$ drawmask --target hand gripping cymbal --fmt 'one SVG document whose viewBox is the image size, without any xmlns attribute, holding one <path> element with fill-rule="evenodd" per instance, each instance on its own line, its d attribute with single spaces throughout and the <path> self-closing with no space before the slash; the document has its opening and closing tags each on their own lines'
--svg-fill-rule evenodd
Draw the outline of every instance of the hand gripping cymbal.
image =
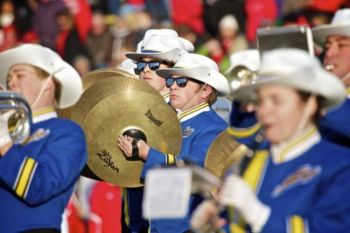
<svg viewBox="0 0 350 233">
<path fill-rule="evenodd" d="M 165 153 L 178 154 L 181 147 L 181 128 L 175 112 L 164 100 L 161 95 L 145 82 L 135 79 L 116 79 L 114 80 L 108 79 L 94 84 L 87 89 L 73 111 L 72 119 L 81 125 L 85 133 L 88 145 L 88 167 L 100 178 L 110 183 L 125 187 L 136 187 L 141 186 L 140 177 L 143 162 L 139 160 L 131 160 L 125 157 L 117 146 L 117 136 L 129 132 L 136 132 L 136 134 L 142 135 L 150 146 Z"/>
<path fill-rule="evenodd" d="M 135 187 L 140 186 L 140 175 L 143 164 L 140 160 L 136 161 L 127 159 L 119 149 L 116 144 L 117 136 L 133 130 L 142 135 L 150 146 L 165 153 L 178 154 L 181 146 L 181 132 L 179 122 L 174 111 L 163 101 L 159 101 L 158 97 L 142 92 L 132 94 L 136 97 L 132 97 L 124 92 L 112 95 L 104 99 L 94 106 L 88 114 L 83 124 L 83 128 L 86 134 L 89 154 L 88 165 L 98 177 L 113 184 L 116 184 L 123 187 Z M 140 100 L 135 102 L 135 98 Z"/>
</svg>

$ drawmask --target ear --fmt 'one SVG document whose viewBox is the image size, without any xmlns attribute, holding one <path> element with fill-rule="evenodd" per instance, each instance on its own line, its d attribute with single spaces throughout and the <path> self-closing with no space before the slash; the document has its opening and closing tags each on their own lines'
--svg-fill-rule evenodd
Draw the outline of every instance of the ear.
<svg viewBox="0 0 350 233">
<path fill-rule="evenodd" d="M 213 91 L 212 87 L 207 84 L 205 85 L 201 88 L 201 96 L 203 99 L 207 99 L 209 96 Z"/>
</svg>

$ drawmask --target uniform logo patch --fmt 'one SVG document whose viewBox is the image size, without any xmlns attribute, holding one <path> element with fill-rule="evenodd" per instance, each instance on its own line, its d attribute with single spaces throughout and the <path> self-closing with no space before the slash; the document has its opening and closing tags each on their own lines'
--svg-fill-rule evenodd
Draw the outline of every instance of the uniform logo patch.
<svg viewBox="0 0 350 233">
<path fill-rule="evenodd" d="M 195 130 L 189 126 L 188 126 L 184 129 L 183 134 L 183 138 L 186 138 L 192 135 Z"/>
<path fill-rule="evenodd" d="M 302 166 L 294 172 L 285 178 L 281 184 L 277 185 L 274 189 L 272 193 L 272 197 L 277 197 L 287 190 L 298 185 L 301 185 L 306 184 L 309 182 L 319 174 L 321 173 L 322 169 L 319 165 L 311 166 L 313 165 L 307 164 Z"/>
</svg>

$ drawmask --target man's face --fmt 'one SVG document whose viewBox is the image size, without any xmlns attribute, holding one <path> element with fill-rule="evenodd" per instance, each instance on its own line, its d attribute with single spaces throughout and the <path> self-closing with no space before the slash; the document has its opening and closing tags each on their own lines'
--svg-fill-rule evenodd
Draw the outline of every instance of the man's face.
<svg viewBox="0 0 350 233">
<path fill-rule="evenodd" d="M 181 77 L 177 75 L 172 75 L 174 76 L 167 78 L 166 82 L 171 84 L 169 85 L 170 91 L 170 105 L 175 109 L 179 110 L 184 111 L 196 106 L 201 103 L 202 103 L 206 100 L 207 96 L 202 89 L 202 85 L 194 80 L 187 77 Z M 180 83 L 180 81 L 186 79 L 186 81 Z"/>
<path fill-rule="evenodd" d="M 11 67 L 8 74 L 7 81 L 7 85 L 9 90 L 17 92 L 23 95 L 31 106 L 37 97 L 43 85 L 44 85 L 45 79 L 40 79 L 34 68 L 32 66 L 24 64 L 19 64 Z"/>
<path fill-rule="evenodd" d="M 139 75 L 141 80 L 143 80 L 153 87 L 159 92 L 162 94 L 166 93 L 169 91 L 167 87 L 166 89 L 165 83 L 165 79 L 161 77 L 156 74 L 156 69 L 152 69 L 150 68 L 150 64 L 147 64 L 142 71 L 140 71 Z M 142 58 L 140 62 L 144 62 L 148 63 L 154 61 L 159 61 L 153 58 Z M 169 66 L 165 64 L 161 63 L 160 64 L 159 69 L 169 68 Z"/>
<path fill-rule="evenodd" d="M 350 37 L 336 35 L 332 36 L 328 36 L 325 45 L 325 54 L 323 62 L 324 67 L 330 66 L 334 67 L 330 71 L 338 77 L 343 80 L 344 84 L 348 87 L 350 86 L 350 82 L 342 79 L 350 72 Z"/>
</svg>

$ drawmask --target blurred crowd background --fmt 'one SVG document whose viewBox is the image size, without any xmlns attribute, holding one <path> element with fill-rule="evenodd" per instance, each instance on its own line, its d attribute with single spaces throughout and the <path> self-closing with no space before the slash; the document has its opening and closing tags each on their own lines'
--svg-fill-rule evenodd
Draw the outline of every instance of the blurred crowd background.
<svg viewBox="0 0 350 233">
<path fill-rule="evenodd" d="M 137 43 L 141 40 L 146 30 L 150 28 L 174 28 L 180 36 L 189 39 L 195 46 L 196 52 L 208 56 L 217 62 L 223 72 L 229 65 L 229 55 L 236 51 L 256 47 L 256 29 L 262 27 L 296 24 L 313 26 L 328 23 L 337 9 L 346 7 L 350 7 L 350 1 L 344 0 L 334 0 L 330 1 L 320 0 L 2 0 L 0 11 L 0 51 L 13 47 L 21 43 L 39 43 L 55 50 L 68 62 L 77 68 L 82 75 L 91 70 L 103 67 L 117 67 L 125 58 L 124 51 L 135 51 Z"/>
<path fill-rule="evenodd" d="M 294 24 L 314 26 L 329 23 L 337 9 L 350 7 L 350 0 L 1 0 L 0 11 L 0 52 L 23 43 L 38 43 L 53 49 L 60 54 L 62 58 L 74 66 L 82 76 L 94 69 L 106 67 L 118 68 L 126 58 L 124 54 L 128 51 L 136 51 L 137 44 L 143 37 L 145 31 L 151 28 L 171 28 L 176 30 L 180 36 L 190 40 L 195 46 L 195 52 L 209 57 L 219 64 L 220 69 L 223 73 L 229 66 L 229 58 L 234 52 L 251 48 L 256 48 L 256 29 L 268 26 L 281 26 Z M 121 207 L 122 189 L 106 183 L 93 181 L 86 178 L 81 178 L 75 195 L 67 208 L 65 227 L 64 232 L 105 232 L 122 232 L 122 221 L 115 221 L 122 218 Z"/>
</svg>

